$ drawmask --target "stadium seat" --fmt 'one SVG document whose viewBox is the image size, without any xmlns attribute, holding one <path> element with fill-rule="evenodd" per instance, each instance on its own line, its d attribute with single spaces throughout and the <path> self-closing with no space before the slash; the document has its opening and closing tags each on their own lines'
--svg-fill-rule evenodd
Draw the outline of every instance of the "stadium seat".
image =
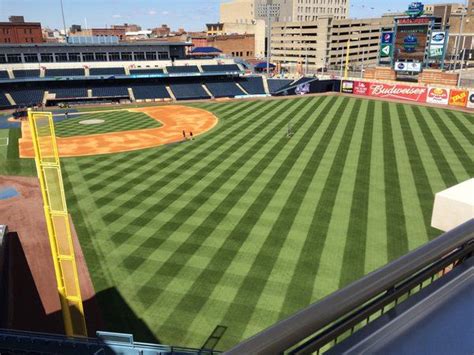
<svg viewBox="0 0 474 355">
<path fill-rule="evenodd" d="M 83 68 L 71 68 L 69 69 L 46 69 L 45 73 L 45 77 L 55 77 L 66 76 L 64 77 L 71 76 L 84 76 L 85 72 Z"/>
<path fill-rule="evenodd" d="M 234 64 L 224 64 L 220 65 L 202 65 L 201 68 L 202 68 L 204 72 L 230 72 L 241 71 L 241 70 L 238 65 Z"/>
<path fill-rule="evenodd" d="M 0 95 L 0 108 L 6 108 L 12 105 L 10 103 L 3 92 L 1 92 Z"/>
<path fill-rule="evenodd" d="M 7 71 L 5 70 L 0 70 L 0 79 L 9 79 L 9 76 Z"/>
<path fill-rule="evenodd" d="M 163 69 L 155 68 L 150 68 L 146 69 L 130 69 L 130 74 L 133 75 L 147 75 L 158 74 L 162 74 L 164 73 Z"/>
<path fill-rule="evenodd" d="M 206 82 L 207 87 L 214 97 L 218 98 L 223 97 L 234 97 L 240 95 L 245 95 L 245 93 L 238 87 L 234 81 L 221 81 L 217 82 Z"/>
<path fill-rule="evenodd" d="M 200 72 L 197 66 L 167 66 L 166 68 L 168 73 L 170 74 L 187 73 L 198 73 Z"/>
<path fill-rule="evenodd" d="M 44 91 L 42 90 L 10 90 L 9 92 L 16 104 L 22 106 L 29 106 L 41 104 L 44 96 Z"/>
<path fill-rule="evenodd" d="M 90 70 L 89 71 L 91 76 L 98 75 L 96 76 L 105 75 L 125 75 L 125 69 L 122 67 L 113 67 L 111 68 L 90 68 Z"/>
<path fill-rule="evenodd" d="M 106 87 L 100 87 L 92 88 L 92 93 L 94 97 L 129 97 L 129 95 L 127 87 L 123 86 L 108 86 Z"/>
<path fill-rule="evenodd" d="M 201 84 L 195 83 L 180 83 L 178 84 L 171 84 L 170 87 L 174 94 L 177 100 L 198 99 L 209 99 L 210 97 L 203 88 Z"/>
<path fill-rule="evenodd" d="M 25 78 L 38 78 L 40 75 L 40 70 L 34 69 L 30 69 L 32 70 L 13 70 L 14 77 L 18 79 Z"/>
<path fill-rule="evenodd" d="M 82 98 L 87 97 L 87 89 L 85 88 L 60 88 L 56 89 L 50 89 L 49 92 L 54 93 L 56 94 L 56 98 L 58 99 L 69 98 Z"/>
<path fill-rule="evenodd" d="M 238 80 L 238 82 L 249 94 L 253 95 L 266 94 L 263 83 L 263 81 L 262 77 L 246 77 Z"/>
<path fill-rule="evenodd" d="M 157 84 L 151 84 L 149 85 L 132 85 L 132 89 L 136 100 L 155 99 L 161 99 L 170 98 L 170 95 L 166 89 L 165 85 Z"/>
<path fill-rule="evenodd" d="M 292 82 L 292 80 L 286 79 L 268 79 L 267 81 L 270 92 L 271 93 L 278 91 L 288 85 Z"/>
</svg>

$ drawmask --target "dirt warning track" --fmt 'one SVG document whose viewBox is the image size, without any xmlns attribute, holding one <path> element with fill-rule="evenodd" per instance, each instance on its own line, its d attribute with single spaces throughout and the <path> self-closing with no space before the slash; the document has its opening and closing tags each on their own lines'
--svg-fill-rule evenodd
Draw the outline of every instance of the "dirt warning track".
<svg viewBox="0 0 474 355">
<path fill-rule="evenodd" d="M 131 112 L 143 112 L 164 125 L 157 128 L 92 135 L 69 137 L 56 137 L 60 157 L 74 157 L 118 153 L 155 147 L 183 140 L 182 130 L 186 130 L 187 136 L 191 131 L 196 136 L 212 129 L 218 122 L 217 117 L 205 110 L 191 107 L 173 105 L 130 109 Z M 25 158 L 34 158 L 34 151 L 28 121 L 22 121 L 22 139 L 20 139 L 20 157 Z"/>
</svg>

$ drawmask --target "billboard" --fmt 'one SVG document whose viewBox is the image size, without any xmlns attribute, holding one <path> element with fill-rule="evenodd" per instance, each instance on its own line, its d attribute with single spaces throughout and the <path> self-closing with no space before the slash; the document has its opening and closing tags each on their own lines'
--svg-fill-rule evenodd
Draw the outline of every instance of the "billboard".
<svg viewBox="0 0 474 355">
<path fill-rule="evenodd" d="M 370 83 L 363 82 L 359 81 L 355 81 L 354 84 L 353 89 L 353 93 L 357 95 L 368 95 L 369 91 L 369 87 Z"/>
<path fill-rule="evenodd" d="M 444 51 L 444 45 L 430 45 L 429 52 L 429 58 L 437 58 L 441 59 L 443 57 Z"/>
<path fill-rule="evenodd" d="M 469 108 L 474 108 L 474 90 L 470 90 L 468 99 L 467 106 Z"/>
<path fill-rule="evenodd" d="M 383 44 L 393 44 L 394 32 L 384 32 L 382 33 L 381 42 Z"/>
<path fill-rule="evenodd" d="M 466 90 L 451 89 L 449 100 L 449 105 L 455 106 L 466 107 L 468 102 L 468 98 L 469 92 Z"/>
<path fill-rule="evenodd" d="M 424 62 L 428 32 L 428 27 L 429 23 L 413 24 L 400 24 L 400 20 L 397 29 L 394 56 L 396 62 L 402 60 Z"/>
<path fill-rule="evenodd" d="M 427 98 L 426 102 L 431 104 L 448 105 L 449 101 L 450 91 L 450 89 L 434 87 L 429 87 L 428 90 Z"/>
<path fill-rule="evenodd" d="M 444 32 L 438 32 L 434 31 L 433 33 L 432 31 L 430 43 L 432 45 L 444 45 L 446 38 L 446 33 Z"/>
<path fill-rule="evenodd" d="M 353 81 L 343 81 L 342 84 L 342 89 L 341 89 L 343 93 L 353 93 L 354 83 Z"/>
<path fill-rule="evenodd" d="M 375 83 L 371 83 L 369 87 L 369 95 L 372 96 L 387 99 L 405 100 L 415 102 L 426 102 L 427 95 L 427 91 L 428 91 L 426 87 L 413 86 L 397 84 Z"/>
<path fill-rule="evenodd" d="M 420 72 L 421 70 L 421 63 L 405 62 L 396 62 L 395 65 L 394 70 L 397 71 L 417 72 Z"/>
</svg>

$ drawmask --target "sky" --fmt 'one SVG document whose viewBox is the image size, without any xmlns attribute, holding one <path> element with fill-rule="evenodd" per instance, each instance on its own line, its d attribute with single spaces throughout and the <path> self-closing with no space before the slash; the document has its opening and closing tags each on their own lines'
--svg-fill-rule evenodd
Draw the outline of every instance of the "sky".
<svg viewBox="0 0 474 355">
<path fill-rule="evenodd" d="M 73 24 L 79 24 L 84 27 L 86 22 L 89 27 L 103 27 L 115 24 L 131 23 L 141 25 L 143 29 L 158 27 L 162 24 L 168 24 L 173 30 L 184 28 L 189 31 L 196 31 L 205 30 L 205 23 L 217 22 L 219 18 L 219 4 L 225 1 L 218 0 L 87 0 L 63 0 L 67 28 Z M 7 21 L 9 15 L 23 15 L 27 21 L 41 22 L 44 27 L 63 29 L 60 8 L 60 0 L 0 0 L 0 21 Z M 349 0 L 351 5 L 350 10 L 350 18 L 376 17 L 388 11 L 404 11 L 412 0 L 398 0 L 394 1 L 380 0 Z M 443 2 L 439 1 L 426 1 L 425 3 Z"/>
</svg>

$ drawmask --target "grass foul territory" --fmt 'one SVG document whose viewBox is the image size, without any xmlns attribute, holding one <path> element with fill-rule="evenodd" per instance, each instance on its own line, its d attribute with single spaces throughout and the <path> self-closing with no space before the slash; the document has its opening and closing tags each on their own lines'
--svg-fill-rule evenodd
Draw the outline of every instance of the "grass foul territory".
<svg viewBox="0 0 474 355">
<path fill-rule="evenodd" d="M 440 233 L 429 226 L 435 193 L 473 176 L 473 116 L 462 112 L 353 98 L 329 96 L 262 101 L 194 104 L 215 113 L 220 123 L 209 132 L 191 141 L 133 152 L 62 160 L 68 202 L 97 292 L 115 288 L 135 315 L 135 319 L 121 316 L 122 309 L 112 302 L 102 301 L 109 330 L 133 332 L 138 340 L 200 348 L 218 325 L 225 330 L 216 349 L 224 350 L 428 241 Z M 128 125 L 140 119 L 137 114 L 124 111 L 119 120 Z M 104 113 L 92 117 L 107 120 L 118 113 Z M 287 137 L 290 124 L 294 135 Z"/>
</svg>

